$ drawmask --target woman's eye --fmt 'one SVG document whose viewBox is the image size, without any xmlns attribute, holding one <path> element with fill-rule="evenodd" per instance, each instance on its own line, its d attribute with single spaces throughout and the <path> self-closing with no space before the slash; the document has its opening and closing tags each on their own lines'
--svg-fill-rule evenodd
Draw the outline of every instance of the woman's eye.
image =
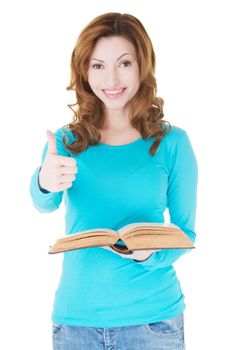
<svg viewBox="0 0 234 350">
<path fill-rule="evenodd" d="M 100 66 L 103 66 L 100 64 L 95 64 L 91 66 L 94 67 L 92 68 L 99 70 Z M 123 62 L 122 61 L 121 65 L 124 64 L 126 68 L 126 63 L 127 65 L 131 65 L 131 62 L 127 61 Z"/>
<path fill-rule="evenodd" d="M 94 64 L 92 67 L 96 69 L 95 67 L 98 67 L 96 66 L 100 67 L 102 65 L 98 64 Z"/>
<path fill-rule="evenodd" d="M 126 61 L 121 64 L 130 64 L 131 66 L 131 62 L 127 61 Z"/>
</svg>

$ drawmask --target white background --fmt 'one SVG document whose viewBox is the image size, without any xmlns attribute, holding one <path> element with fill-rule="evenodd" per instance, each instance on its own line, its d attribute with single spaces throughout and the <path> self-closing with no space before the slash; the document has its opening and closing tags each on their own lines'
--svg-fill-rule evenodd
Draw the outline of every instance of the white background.
<svg viewBox="0 0 234 350">
<path fill-rule="evenodd" d="M 175 265 L 186 298 L 185 325 L 187 350 L 220 349 L 234 349 L 233 332 L 233 300 L 234 290 L 231 285 L 233 278 L 233 175 L 233 120 L 234 115 L 233 100 L 233 23 L 232 1 L 126 1 L 21 1 L 3 2 L 0 9 L 0 34 L 1 62 L 0 66 L 1 166 L 1 229 L 0 252 L 1 282 L 0 315 L 1 328 L 0 347 L 5 350 L 12 349 L 36 350 L 51 349 L 51 310 L 61 268 L 62 255 L 47 255 L 48 249 L 56 237 L 64 234 L 64 205 L 51 214 L 41 214 L 33 207 L 29 193 L 30 178 L 41 161 L 41 153 L 46 141 L 45 129 L 54 130 L 72 120 L 72 113 L 66 104 L 75 102 L 74 95 L 66 91 L 69 81 L 71 53 L 79 33 L 90 20 L 105 12 L 129 13 L 139 18 L 150 35 L 156 54 L 156 75 L 158 86 L 158 93 L 165 101 L 165 119 L 187 131 L 197 157 L 199 168 L 196 250 L 182 257 Z"/>
</svg>

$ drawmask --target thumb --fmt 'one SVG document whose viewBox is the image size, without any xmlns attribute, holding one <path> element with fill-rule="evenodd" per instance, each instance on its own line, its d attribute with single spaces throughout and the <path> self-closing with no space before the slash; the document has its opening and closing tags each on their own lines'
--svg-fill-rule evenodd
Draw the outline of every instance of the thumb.
<svg viewBox="0 0 234 350">
<path fill-rule="evenodd" d="M 54 154 L 58 154 L 56 144 L 56 139 L 54 134 L 50 130 L 46 130 L 47 137 L 48 143 L 48 150 L 47 152 Z"/>
</svg>

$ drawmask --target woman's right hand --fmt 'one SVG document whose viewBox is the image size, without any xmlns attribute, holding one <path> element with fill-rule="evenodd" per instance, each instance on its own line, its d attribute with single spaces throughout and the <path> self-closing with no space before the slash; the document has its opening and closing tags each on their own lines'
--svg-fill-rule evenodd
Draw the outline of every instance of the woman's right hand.
<svg viewBox="0 0 234 350">
<path fill-rule="evenodd" d="M 44 189 L 50 192 L 58 192 L 63 191 L 71 187 L 72 187 L 72 183 L 75 179 L 75 175 L 78 170 L 76 165 L 76 161 L 73 157 L 60 156 L 57 151 L 56 144 L 56 140 L 55 136 L 51 131 L 47 130 L 48 148 L 46 156 L 40 171 L 38 181 L 39 179 L 39 186 Z"/>
</svg>

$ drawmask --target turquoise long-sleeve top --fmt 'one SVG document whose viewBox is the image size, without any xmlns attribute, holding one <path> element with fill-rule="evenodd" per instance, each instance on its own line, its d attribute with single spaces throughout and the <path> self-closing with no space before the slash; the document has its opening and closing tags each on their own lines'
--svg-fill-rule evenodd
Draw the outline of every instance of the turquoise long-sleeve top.
<svg viewBox="0 0 234 350">
<path fill-rule="evenodd" d="M 38 175 L 46 155 L 48 144 L 46 143 L 43 149 L 41 163 L 31 177 L 30 192 L 33 204 L 40 213 L 52 212 L 58 209 L 63 199 L 65 206 L 65 234 L 96 228 L 109 228 L 117 230 L 123 226 L 135 222 L 165 222 L 164 213 L 168 207 L 170 222 L 179 226 L 195 243 L 195 222 L 197 195 L 198 165 L 189 137 L 185 130 L 172 125 L 171 130 L 163 138 L 155 155 L 149 154 L 149 149 L 156 137 L 151 137 L 146 140 L 141 138 L 124 145 L 109 145 L 102 143 L 89 147 L 78 155 L 74 155 L 65 148 L 62 142 L 62 136 L 66 134 L 71 142 L 75 139 L 70 130 L 61 127 L 55 132 L 58 154 L 75 158 L 78 169 L 72 187 L 67 190 L 55 193 L 42 191 L 38 184 Z M 191 250 L 185 249 L 163 249 L 152 254 L 148 260 L 139 262 L 118 255 L 101 247 L 92 247 L 63 253 L 63 263 L 61 277 L 56 291 L 51 319 L 58 324 L 97 327 L 111 327 L 146 324 L 174 317 L 183 312 L 186 306 L 183 293 L 173 265 L 175 261 Z"/>
</svg>

